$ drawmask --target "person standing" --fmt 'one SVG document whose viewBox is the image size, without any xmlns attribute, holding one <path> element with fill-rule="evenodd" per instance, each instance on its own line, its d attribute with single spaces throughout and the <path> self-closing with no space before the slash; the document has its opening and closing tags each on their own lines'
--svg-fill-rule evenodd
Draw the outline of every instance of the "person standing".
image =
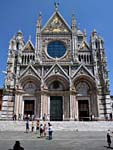
<svg viewBox="0 0 113 150">
<path fill-rule="evenodd" d="M 52 126 L 49 122 L 48 124 L 48 130 L 49 140 L 52 140 L 52 136 L 53 130 Z"/>
<path fill-rule="evenodd" d="M 112 111 L 110 114 L 110 121 L 112 121 Z"/>
<path fill-rule="evenodd" d="M 31 132 L 35 131 L 34 130 L 34 121 L 32 121 L 31 126 Z"/>
<path fill-rule="evenodd" d="M 46 121 L 46 114 L 44 113 L 43 117 L 43 121 Z"/>
<path fill-rule="evenodd" d="M 19 112 L 18 119 L 19 120 L 21 120 L 21 114 Z"/>
<path fill-rule="evenodd" d="M 44 133 L 44 137 L 46 137 L 47 131 L 47 127 L 45 122 L 43 131 Z"/>
<path fill-rule="evenodd" d="M 26 133 L 30 132 L 29 131 L 29 120 L 27 120 L 26 123 Z"/>
<path fill-rule="evenodd" d="M 112 147 L 111 146 L 111 139 L 110 130 L 108 130 L 107 134 L 107 138 L 108 148 Z"/>
<path fill-rule="evenodd" d="M 40 127 L 40 121 L 38 119 L 36 122 L 36 134 L 39 129 Z"/>
<path fill-rule="evenodd" d="M 41 124 L 40 127 L 40 137 L 43 137 L 43 124 Z"/>
</svg>

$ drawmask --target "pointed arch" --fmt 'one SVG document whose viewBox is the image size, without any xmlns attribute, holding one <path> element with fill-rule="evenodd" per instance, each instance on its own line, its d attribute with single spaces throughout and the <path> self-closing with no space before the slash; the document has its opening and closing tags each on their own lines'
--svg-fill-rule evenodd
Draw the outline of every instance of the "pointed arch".
<svg viewBox="0 0 113 150">
<path fill-rule="evenodd" d="M 52 75 L 48 77 L 45 81 L 46 85 L 48 88 L 49 89 L 52 83 L 53 84 L 55 82 L 57 82 L 62 85 L 62 90 L 69 90 L 69 82 L 64 76 L 58 75 Z"/>
</svg>

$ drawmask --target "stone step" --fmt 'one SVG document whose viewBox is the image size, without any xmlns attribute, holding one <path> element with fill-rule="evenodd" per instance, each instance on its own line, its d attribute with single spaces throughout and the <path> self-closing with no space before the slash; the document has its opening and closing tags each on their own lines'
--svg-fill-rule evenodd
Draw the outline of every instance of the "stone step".
<svg viewBox="0 0 113 150">
<path fill-rule="evenodd" d="M 113 122 L 111 121 L 91 121 L 93 122 L 89 121 L 88 122 L 70 121 L 63 121 L 61 122 L 51 122 L 54 131 L 62 131 L 60 130 L 67 131 L 107 131 L 109 128 L 112 132 L 113 130 Z M 0 131 L 25 131 L 25 126 L 26 122 L 24 121 L 0 121 Z M 46 122 L 40 121 L 42 122 L 39 122 L 44 124 L 44 123 L 48 124 L 47 120 Z M 30 130 L 31 128 L 31 122 L 32 124 L 31 120 L 29 123 L 30 125 Z M 36 122 L 34 122 L 34 125 L 36 125 Z"/>
</svg>

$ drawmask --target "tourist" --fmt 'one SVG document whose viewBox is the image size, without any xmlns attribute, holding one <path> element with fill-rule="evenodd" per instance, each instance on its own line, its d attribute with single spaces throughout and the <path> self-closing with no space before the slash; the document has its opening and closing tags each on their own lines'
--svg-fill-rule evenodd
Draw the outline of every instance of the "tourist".
<svg viewBox="0 0 113 150">
<path fill-rule="evenodd" d="M 43 137 L 43 124 L 41 124 L 40 127 L 40 137 Z"/>
<path fill-rule="evenodd" d="M 110 121 L 112 121 L 112 111 L 109 115 L 110 117 Z"/>
<path fill-rule="evenodd" d="M 47 114 L 46 119 L 48 122 L 49 120 L 49 114 Z"/>
<path fill-rule="evenodd" d="M 43 130 L 44 134 L 44 137 L 46 137 L 47 131 L 47 127 L 45 122 Z"/>
<path fill-rule="evenodd" d="M 34 130 L 34 121 L 32 121 L 31 126 L 31 132 L 35 131 Z"/>
<path fill-rule="evenodd" d="M 36 134 L 39 129 L 40 125 L 40 121 L 38 119 L 36 122 Z"/>
<path fill-rule="evenodd" d="M 13 116 L 13 120 L 16 120 L 17 118 L 16 113 L 14 113 Z"/>
<path fill-rule="evenodd" d="M 28 115 L 28 119 L 31 120 L 31 117 L 29 113 Z"/>
<path fill-rule="evenodd" d="M 22 116 L 19 112 L 18 119 L 19 120 L 21 120 L 21 116 Z"/>
<path fill-rule="evenodd" d="M 107 134 L 107 138 L 108 148 L 112 147 L 111 146 L 111 137 L 110 130 L 108 130 Z"/>
<path fill-rule="evenodd" d="M 52 126 L 49 122 L 48 125 L 48 132 L 49 138 L 47 139 L 52 140 L 52 135 L 53 131 Z"/>
<path fill-rule="evenodd" d="M 43 121 L 46 121 L 46 114 L 44 113 L 43 117 Z"/>
<path fill-rule="evenodd" d="M 27 120 L 26 123 L 26 133 L 30 132 L 29 131 L 29 120 Z"/>
<path fill-rule="evenodd" d="M 14 146 L 13 149 L 14 150 L 24 150 L 24 148 L 20 146 L 20 142 L 18 141 L 16 141 Z"/>
</svg>

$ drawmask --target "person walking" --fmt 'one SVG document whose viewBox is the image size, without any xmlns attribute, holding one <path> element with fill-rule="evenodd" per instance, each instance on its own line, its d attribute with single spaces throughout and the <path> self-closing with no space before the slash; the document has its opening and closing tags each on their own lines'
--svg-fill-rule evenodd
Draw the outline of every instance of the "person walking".
<svg viewBox="0 0 113 150">
<path fill-rule="evenodd" d="M 110 130 L 108 130 L 107 135 L 107 140 L 108 148 L 112 147 L 111 146 L 111 139 Z"/>
</svg>

